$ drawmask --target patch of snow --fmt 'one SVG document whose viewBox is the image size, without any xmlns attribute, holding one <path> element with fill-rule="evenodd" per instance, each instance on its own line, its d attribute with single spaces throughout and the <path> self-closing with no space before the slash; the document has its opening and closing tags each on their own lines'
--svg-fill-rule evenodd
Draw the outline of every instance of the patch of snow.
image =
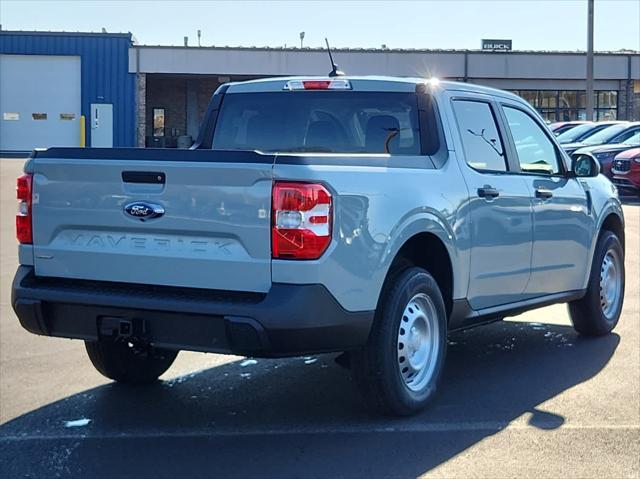
<svg viewBox="0 0 640 479">
<path fill-rule="evenodd" d="M 243 361 L 240 364 L 241 367 L 244 367 L 257 364 L 258 361 L 254 359 L 247 359 Z"/>
<path fill-rule="evenodd" d="M 190 379 L 203 372 L 204 372 L 204 368 L 185 375 L 179 376 L 173 379 L 164 382 L 164 384 L 168 386 L 168 387 L 172 387 L 176 384 L 180 384 Z"/>
<path fill-rule="evenodd" d="M 316 362 L 317 362 L 318 358 L 305 358 L 304 363 L 308 365 L 312 364 Z"/>
<path fill-rule="evenodd" d="M 88 425 L 91 421 L 91 419 L 83 418 L 77 420 L 67 421 L 65 422 L 65 426 L 66 428 L 77 427 L 83 427 Z"/>
</svg>

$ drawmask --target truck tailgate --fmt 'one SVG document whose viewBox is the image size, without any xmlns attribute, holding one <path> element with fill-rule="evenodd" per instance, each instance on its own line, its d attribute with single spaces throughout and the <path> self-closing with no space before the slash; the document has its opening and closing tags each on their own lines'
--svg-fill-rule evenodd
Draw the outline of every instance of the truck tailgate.
<svg viewBox="0 0 640 479">
<path fill-rule="evenodd" d="M 150 151 L 145 151 L 143 160 L 131 159 L 52 158 L 36 156 L 33 161 L 33 224 L 34 262 L 36 275 L 93 280 L 240 291 L 267 292 L 271 285 L 270 230 L 270 210 L 272 179 L 272 158 L 258 153 L 244 153 L 248 161 L 240 161 L 229 152 L 229 162 L 225 161 L 224 152 L 216 152 L 217 161 L 202 161 L 202 155 L 189 156 L 197 152 L 183 151 L 184 161 L 149 161 Z M 130 214 L 136 206 L 144 210 L 146 205 L 158 206 L 165 211 L 156 217 L 141 218 Z"/>
</svg>

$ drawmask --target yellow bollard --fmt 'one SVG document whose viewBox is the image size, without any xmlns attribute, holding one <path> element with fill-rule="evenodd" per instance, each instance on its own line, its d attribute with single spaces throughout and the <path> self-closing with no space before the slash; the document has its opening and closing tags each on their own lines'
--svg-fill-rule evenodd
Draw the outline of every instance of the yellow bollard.
<svg viewBox="0 0 640 479">
<path fill-rule="evenodd" d="M 85 147 L 86 145 L 86 130 L 85 121 L 86 119 L 84 115 L 82 115 L 81 114 L 79 123 L 80 133 L 80 147 Z"/>
</svg>

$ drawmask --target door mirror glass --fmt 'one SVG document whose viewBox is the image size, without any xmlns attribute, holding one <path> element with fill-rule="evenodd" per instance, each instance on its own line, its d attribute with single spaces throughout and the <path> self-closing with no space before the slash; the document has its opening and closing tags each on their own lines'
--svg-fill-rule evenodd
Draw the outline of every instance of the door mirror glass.
<svg viewBox="0 0 640 479">
<path fill-rule="evenodd" d="M 600 171 L 600 166 L 597 160 L 592 157 L 588 155 L 579 155 L 572 159 L 572 170 L 576 177 L 595 177 L 599 175 Z"/>
</svg>

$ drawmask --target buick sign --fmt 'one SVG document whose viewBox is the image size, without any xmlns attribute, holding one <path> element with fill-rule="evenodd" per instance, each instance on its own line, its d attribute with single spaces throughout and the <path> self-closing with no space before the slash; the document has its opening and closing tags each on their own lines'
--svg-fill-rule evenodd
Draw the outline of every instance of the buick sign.
<svg viewBox="0 0 640 479">
<path fill-rule="evenodd" d="M 483 51 L 512 51 L 512 40 L 507 40 L 501 39 L 503 40 L 493 39 L 483 39 L 481 44 Z"/>
<path fill-rule="evenodd" d="M 157 218 L 163 215 L 165 211 L 163 207 L 159 205 L 145 202 L 136 202 L 125 205 L 124 209 L 124 213 L 133 218 L 138 219 L 141 221 L 146 221 L 150 219 Z"/>
</svg>

